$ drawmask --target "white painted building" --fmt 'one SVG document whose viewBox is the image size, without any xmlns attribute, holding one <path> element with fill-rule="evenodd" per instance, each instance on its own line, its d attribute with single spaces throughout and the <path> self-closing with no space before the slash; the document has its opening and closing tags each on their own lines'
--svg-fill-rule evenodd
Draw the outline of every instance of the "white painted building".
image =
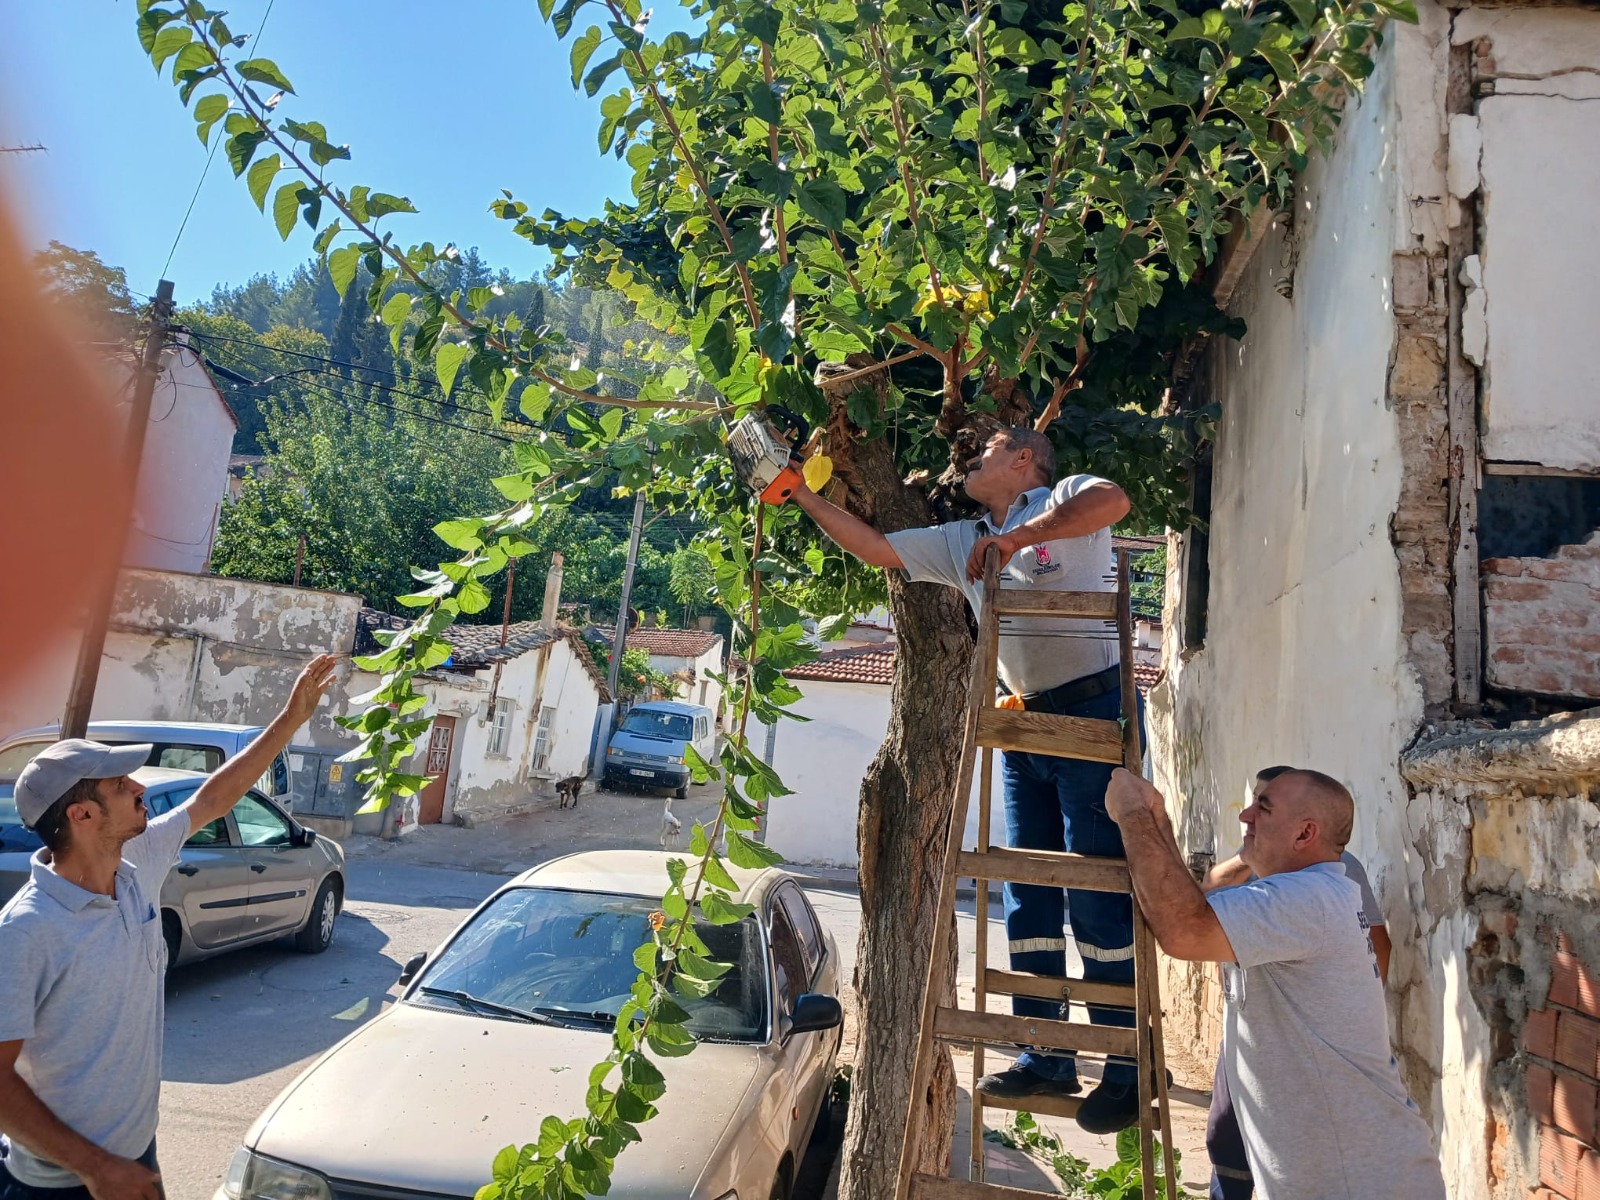
<svg viewBox="0 0 1600 1200">
<path fill-rule="evenodd" d="M 675 679 L 674 698 L 690 703 L 707 706 L 720 713 L 723 702 L 723 688 L 713 676 L 725 673 L 723 636 L 709 631 L 640 626 L 628 632 L 625 649 L 640 649 L 648 654 L 650 667 Z M 609 649 L 615 627 L 595 627 Z"/>
<path fill-rule="evenodd" d="M 1209 277 L 1222 305 L 1249 326 L 1245 337 L 1204 346 L 1173 406 L 1219 404 L 1217 437 L 1197 466 L 1194 506 L 1206 525 L 1171 539 L 1161 682 L 1150 695 L 1156 770 L 1185 853 L 1225 857 L 1239 846 L 1238 816 L 1256 770 L 1280 762 L 1316 767 L 1346 781 L 1358 801 L 1354 842 L 1382 898 L 1396 948 L 1389 983 L 1393 1039 L 1409 1089 L 1437 1132 L 1451 1195 L 1465 1199 L 1575 1194 L 1561 1164 L 1600 1155 L 1592 1124 L 1549 1102 L 1550 1089 L 1595 1088 L 1597 1065 L 1572 1040 L 1600 1034 L 1600 992 L 1563 988 L 1562 980 L 1600 978 L 1593 790 L 1600 710 L 1518 730 L 1513 721 L 1600 701 L 1600 546 L 1587 541 L 1600 521 L 1600 286 L 1600 223 L 1600 13 L 1579 6 L 1473 5 L 1450 9 L 1422 2 L 1418 27 L 1389 25 L 1364 95 L 1349 99 L 1333 150 L 1299 178 L 1293 210 L 1231 239 Z M 1215 1051 L 1221 1002 L 1214 967 L 1166 964 L 1167 1033 L 1203 1059 Z"/>
<path fill-rule="evenodd" d="M 228 468 L 238 422 L 187 336 L 179 333 L 175 345 L 163 353 L 161 370 L 154 385 L 135 503 L 124 558 L 125 566 L 198 573 L 206 569 L 217 532 L 221 505 L 229 489 Z M 125 355 L 102 360 L 113 394 L 118 399 L 118 420 L 125 425 L 138 361 Z"/>
</svg>

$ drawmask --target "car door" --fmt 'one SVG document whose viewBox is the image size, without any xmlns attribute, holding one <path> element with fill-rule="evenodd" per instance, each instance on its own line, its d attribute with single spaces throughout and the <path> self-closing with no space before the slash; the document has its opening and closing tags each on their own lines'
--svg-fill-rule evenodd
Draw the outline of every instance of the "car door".
<svg viewBox="0 0 1600 1200">
<path fill-rule="evenodd" d="M 804 946 L 779 896 L 772 899 L 769 917 L 769 942 L 776 996 L 774 1019 L 775 1048 L 773 1081 L 782 1089 L 778 1111 L 782 1127 L 772 1131 L 779 1143 L 793 1147 L 803 1144 L 821 1094 L 815 1078 L 819 1044 L 834 1035 L 829 1031 L 783 1035 L 784 1021 L 801 995 L 811 990 Z"/>
<path fill-rule="evenodd" d="M 162 908 L 180 913 L 193 943 L 202 950 L 216 948 L 243 936 L 249 899 L 251 873 L 224 816 L 192 833 L 184 845 L 178 862 L 164 882 L 161 891 Z M 145 801 L 152 815 L 156 817 L 190 800 L 203 781 L 198 781 L 146 794 Z"/>
<path fill-rule="evenodd" d="M 799 942 L 806 982 L 803 991 L 809 992 L 826 990 L 820 985 L 826 952 L 826 943 L 814 911 L 798 886 L 791 882 L 779 886 L 776 897 Z M 821 1105 L 824 1091 L 832 1082 L 831 1062 L 842 1034 L 839 1029 L 807 1033 L 806 1061 L 796 1064 L 800 1074 L 796 1081 L 797 1101 L 801 1121 L 806 1121 Z"/>
<path fill-rule="evenodd" d="M 254 937 L 296 929 L 304 922 L 316 882 L 311 849 L 295 844 L 292 822 L 278 807 L 254 790 L 246 793 L 232 810 L 233 822 L 251 874 L 246 935 Z"/>
</svg>

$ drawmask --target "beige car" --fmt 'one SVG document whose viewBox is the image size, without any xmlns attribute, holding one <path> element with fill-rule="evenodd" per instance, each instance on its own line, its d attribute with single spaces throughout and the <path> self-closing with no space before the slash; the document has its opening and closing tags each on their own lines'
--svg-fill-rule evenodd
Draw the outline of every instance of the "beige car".
<svg viewBox="0 0 1600 1200">
<path fill-rule="evenodd" d="M 436 951 L 407 963 L 401 1000 L 321 1057 L 282 1092 L 250 1129 L 215 1200 L 368 1200 L 474 1196 L 502 1147 L 535 1141 L 544 1116 L 581 1116 L 591 1067 L 608 1054 L 611 1026 L 637 975 L 632 951 L 648 939 L 648 919 L 668 884 L 667 853 L 616 850 L 572 855 L 529 870 L 494 894 Z M 617 1160 L 610 1195 L 635 1200 L 786 1200 L 813 1127 L 824 1125 L 842 1027 L 836 945 L 792 876 L 771 869 L 732 872 L 756 914 L 731 925 L 699 927 L 714 956 L 734 965 L 714 994 L 686 1004 L 699 1045 L 688 1056 L 656 1060 L 668 1084 L 657 1115 Z"/>
</svg>

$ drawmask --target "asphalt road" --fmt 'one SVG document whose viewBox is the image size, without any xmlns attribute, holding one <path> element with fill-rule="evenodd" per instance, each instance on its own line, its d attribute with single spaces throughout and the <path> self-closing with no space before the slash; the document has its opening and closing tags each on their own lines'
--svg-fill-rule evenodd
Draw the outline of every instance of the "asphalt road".
<svg viewBox="0 0 1600 1200">
<path fill-rule="evenodd" d="M 330 948 L 320 956 L 305 956 L 282 943 L 235 952 L 174 971 L 169 982 L 158 1153 L 169 1200 L 211 1200 L 231 1157 L 256 1117 L 305 1066 L 394 1001 L 401 965 L 415 952 L 433 948 L 484 898 L 504 881 L 505 875 L 355 859 L 347 865 L 350 893 Z M 847 979 L 853 966 L 859 906 L 854 891 L 834 883 L 806 881 L 816 907 L 837 936 Z"/>
</svg>

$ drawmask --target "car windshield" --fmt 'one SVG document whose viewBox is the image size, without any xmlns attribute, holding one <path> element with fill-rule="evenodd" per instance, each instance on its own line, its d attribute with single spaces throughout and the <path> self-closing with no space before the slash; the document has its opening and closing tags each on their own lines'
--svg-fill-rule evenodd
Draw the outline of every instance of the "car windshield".
<svg viewBox="0 0 1600 1200">
<path fill-rule="evenodd" d="M 632 957 L 636 948 L 650 940 L 649 917 L 660 901 L 601 893 L 519 887 L 500 894 L 426 967 L 412 1001 L 473 1011 L 473 1001 L 563 1021 L 610 1027 L 639 974 Z M 710 996 L 676 999 L 689 1012 L 688 1028 L 699 1037 L 735 1041 L 760 1040 L 765 1030 L 768 987 L 762 938 L 754 917 L 718 927 L 701 922 L 695 928 L 715 959 L 733 965 Z"/>
<path fill-rule="evenodd" d="M 16 743 L 0 751 L 0 778 L 14 780 L 28 763 L 41 751 L 52 744 L 53 739 L 40 739 Z"/>
<path fill-rule="evenodd" d="M 621 724 L 621 731 L 675 740 L 688 740 L 692 735 L 692 723 L 689 717 L 678 714 L 646 709 L 633 709 Z"/>
</svg>

